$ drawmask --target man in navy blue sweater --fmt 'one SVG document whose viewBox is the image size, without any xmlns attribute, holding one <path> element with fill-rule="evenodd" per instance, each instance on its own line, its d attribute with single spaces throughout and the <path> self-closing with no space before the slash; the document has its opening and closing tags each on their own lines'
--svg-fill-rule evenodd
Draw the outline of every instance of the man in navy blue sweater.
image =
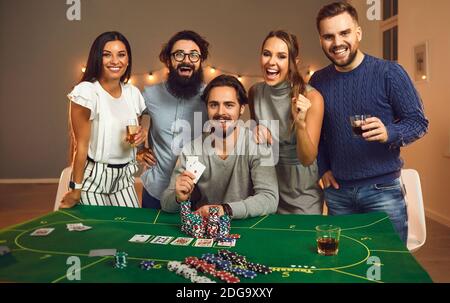
<svg viewBox="0 0 450 303">
<path fill-rule="evenodd" d="M 325 197 L 330 215 L 336 215 L 382 211 L 387 213 L 401 239 L 406 243 L 408 233 L 406 204 L 399 177 L 403 163 L 400 157 L 400 148 L 424 136 L 428 128 L 428 121 L 425 117 L 421 100 L 409 77 L 403 68 L 396 63 L 372 57 L 360 51 L 359 46 L 362 36 L 362 31 L 358 24 L 358 16 L 356 11 L 350 4 L 343 2 L 336 2 L 322 8 L 317 17 L 317 26 L 323 51 L 332 64 L 314 74 L 310 82 L 323 95 L 325 103 L 325 111 L 318 158 L 319 172 L 325 188 Z M 362 136 L 356 138 L 352 133 L 350 116 L 363 114 L 370 115 L 362 126 Z"/>
</svg>

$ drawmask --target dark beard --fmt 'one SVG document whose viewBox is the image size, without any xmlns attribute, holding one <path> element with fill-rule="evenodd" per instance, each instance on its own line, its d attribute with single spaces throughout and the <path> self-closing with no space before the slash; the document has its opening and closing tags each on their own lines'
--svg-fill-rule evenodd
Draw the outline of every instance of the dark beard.
<svg viewBox="0 0 450 303">
<path fill-rule="evenodd" d="M 357 50 L 355 51 L 350 53 L 348 60 L 343 63 L 340 63 L 336 62 L 332 56 L 327 53 L 329 52 L 324 51 L 325 54 L 332 63 L 336 66 L 342 68 L 344 68 L 348 66 L 353 63 L 353 62 L 356 58 L 357 54 Z M 351 49 L 350 47 L 349 49 Z"/>
<path fill-rule="evenodd" d="M 167 86 L 170 93 L 176 97 L 180 99 L 190 99 L 198 94 L 203 83 L 204 77 L 203 71 L 201 67 L 196 71 L 193 71 L 191 77 L 183 77 L 178 74 L 178 70 L 170 66 L 169 69 L 169 73 L 167 82 Z M 183 65 L 179 64 L 177 68 Z"/>
</svg>

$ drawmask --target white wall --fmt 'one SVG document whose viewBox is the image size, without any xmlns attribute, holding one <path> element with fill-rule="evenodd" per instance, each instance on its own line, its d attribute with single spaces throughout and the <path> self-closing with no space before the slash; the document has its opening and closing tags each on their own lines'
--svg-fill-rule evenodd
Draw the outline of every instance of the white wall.
<svg viewBox="0 0 450 303">
<path fill-rule="evenodd" d="M 328 64 L 319 47 L 314 17 L 326 0 L 226 0 L 169 0 L 81 0 L 81 21 L 67 21 L 66 16 L 67 5 L 65 0 L 0 0 L 0 55 L 1 60 L 0 85 L 0 179 L 33 178 L 56 178 L 67 163 L 67 93 L 80 77 L 80 70 L 87 57 L 91 43 L 100 33 L 110 30 L 120 30 L 130 41 L 133 52 L 133 73 L 141 74 L 163 67 L 157 58 L 161 47 L 175 32 L 185 29 L 191 29 L 197 31 L 211 42 L 211 58 L 208 63 L 228 71 L 248 75 L 260 75 L 258 61 L 261 42 L 270 30 L 281 28 L 294 32 L 301 40 L 301 51 L 304 62 L 319 67 Z M 138 87 L 148 83 L 143 83 L 137 80 Z M 249 85 L 249 80 L 244 78 L 244 84 Z"/>
<path fill-rule="evenodd" d="M 359 22 L 363 32 L 362 39 L 360 46 L 361 50 L 366 53 L 376 57 L 382 57 L 382 43 L 380 29 L 380 21 L 376 20 L 369 20 L 367 17 L 367 12 L 370 7 L 371 9 L 373 5 L 368 5 L 366 0 L 351 0 L 350 2 L 355 8 L 358 12 Z M 380 4 L 382 1 L 380 0 Z"/>
<path fill-rule="evenodd" d="M 426 40 L 429 44 L 429 58 L 430 78 L 428 82 L 416 83 L 416 87 L 423 98 L 426 115 L 430 121 L 429 133 L 423 139 L 404 149 L 402 154 L 407 167 L 417 169 L 420 173 L 425 204 L 428 215 L 437 220 L 450 226 L 450 158 L 444 156 L 448 152 L 450 141 L 450 76 L 450 1 L 444 0 L 423 1 L 419 0 L 399 0 L 399 62 L 407 71 L 412 79 L 414 75 L 414 47 Z"/>
</svg>

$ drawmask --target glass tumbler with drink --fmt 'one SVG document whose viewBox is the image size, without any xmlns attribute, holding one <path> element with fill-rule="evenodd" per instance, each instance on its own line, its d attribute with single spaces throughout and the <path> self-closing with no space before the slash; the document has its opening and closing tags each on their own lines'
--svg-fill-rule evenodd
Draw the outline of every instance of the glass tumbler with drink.
<svg viewBox="0 0 450 303">
<path fill-rule="evenodd" d="M 127 134 L 126 140 L 130 143 L 132 147 L 135 147 L 135 138 L 139 131 L 139 126 L 138 122 L 134 119 L 129 119 L 126 126 Z"/>
<path fill-rule="evenodd" d="M 317 248 L 318 254 L 325 256 L 334 256 L 338 254 L 339 248 L 339 241 L 341 229 L 340 227 L 332 225 L 320 225 L 316 227 L 316 234 Z"/>
<path fill-rule="evenodd" d="M 366 124 L 366 119 L 370 118 L 371 116 L 372 115 L 361 114 L 359 115 L 352 115 L 350 118 L 351 128 L 352 126 L 353 137 L 362 137 L 362 135 L 364 132 L 361 127 Z"/>
</svg>

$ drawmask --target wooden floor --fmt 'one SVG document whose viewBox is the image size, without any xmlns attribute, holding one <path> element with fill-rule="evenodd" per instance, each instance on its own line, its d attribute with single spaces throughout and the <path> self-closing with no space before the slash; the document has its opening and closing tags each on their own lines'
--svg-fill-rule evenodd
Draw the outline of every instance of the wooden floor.
<svg viewBox="0 0 450 303">
<path fill-rule="evenodd" d="M 57 184 L 0 184 L 0 229 L 47 213 L 52 211 L 56 194 Z M 414 255 L 421 265 L 427 270 L 434 282 L 450 282 L 450 228 L 427 218 L 427 243 L 417 252 Z M 139 198 L 141 195 L 142 187 L 140 185 L 137 189 Z"/>
</svg>

